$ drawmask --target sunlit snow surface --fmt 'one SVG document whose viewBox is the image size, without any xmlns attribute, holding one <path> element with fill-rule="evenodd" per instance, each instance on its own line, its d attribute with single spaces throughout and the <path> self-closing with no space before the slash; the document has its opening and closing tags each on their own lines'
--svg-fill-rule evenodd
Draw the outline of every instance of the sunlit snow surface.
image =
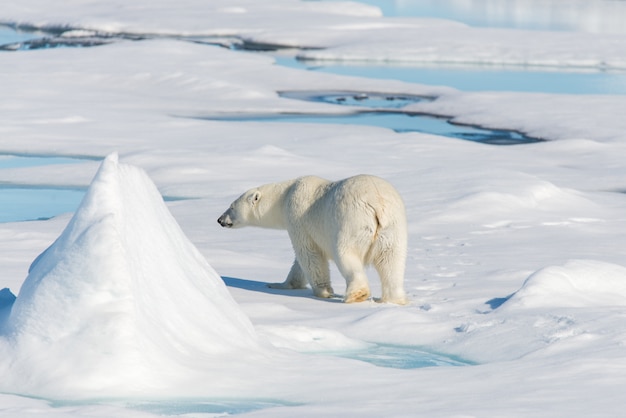
<svg viewBox="0 0 626 418">
<path fill-rule="evenodd" d="M 181 374 L 177 369 L 189 367 L 189 362 L 198 362 L 202 368 L 202 358 L 214 356 L 218 360 L 225 352 L 254 351 L 258 349 L 255 333 L 247 317 L 239 310 L 220 278 L 183 234 L 165 206 L 156 188 L 139 168 L 118 164 L 116 155 L 111 155 L 104 161 L 74 216 L 58 239 L 33 262 L 4 327 L 6 336 L 2 342 L 2 391 L 74 397 L 82 393 L 101 396 L 150 392 L 164 386 L 173 390 Z"/>
<path fill-rule="evenodd" d="M 84 247 L 64 238 L 71 214 L 42 221 L 0 224 L 1 287 L 35 289 L 33 275 L 43 277 L 56 252 L 45 252 L 28 276 L 29 264 L 59 237 L 72 261 L 49 271 L 59 273 L 72 266 L 94 273 L 92 281 L 49 281 L 53 291 L 42 292 L 38 304 L 20 292 L 14 308 L 23 320 L 6 319 L 16 333 L 3 335 L 2 382 L 0 416 L 144 416 L 233 412 L 256 417 L 329 416 L 619 416 L 626 377 L 626 309 L 623 302 L 626 195 L 624 96 L 471 91 L 392 80 L 347 77 L 275 66 L 273 58 L 190 42 L 188 36 L 222 36 L 268 44 L 309 47 L 296 53 L 303 59 L 438 64 L 526 66 L 582 71 L 624 68 L 624 35 L 472 28 L 450 21 L 410 18 L 382 18 L 380 10 L 351 3 L 227 1 L 75 2 L 63 7 L 38 0 L 5 3 L 0 13 L 4 22 L 29 22 L 40 27 L 72 27 L 74 36 L 104 32 L 154 35 L 138 42 L 127 38 L 96 48 L 65 48 L 1 53 L 0 143 L 4 154 L 104 156 L 118 150 L 122 166 L 141 167 L 157 187 L 144 202 L 146 180 L 122 199 L 105 199 L 123 208 L 136 194 L 142 201 L 130 222 L 97 221 L 85 213 Z M 349 306 L 342 303 L 343 279 L 332 269 L 336 298 L 318 301 L 308 290 L 289 291 L 266 288 L 265 283 L 283 281 L 294 256 L 286 234 L 262 229 L 222 230 L 214 220 L 235 197 L 254 185 L 310 174 L 336 179 L 365 172 L 388 178 L 403 194 L 410 222 L 406 285 L 412 303 L 404 308 L 369 302 Z M 407 104 L 407 111 L 440 115 L 458 123 L 518 131 L 549 141 L 512 147 L 499 147 L 417 132 L 402 134 L 381 127 L 203 120 L 202 115 L 220 113 L 345 114 L 342 105 L 288 99 L 277 93 L 296 90 L 364 92 L 432 97 L 436 100 Z M 376 347 L 417 347 L 472 362 L 470 366 L 397 369 L 336 355 L 365 352 Z M 0 173 L 2 183 L 87 187 L 98 169 L 93 162 L 3 169 Z M 194 290 L 169 270 L 182 252 L 159 251 L 147 261 L 147 249 L 165 248 L 184 235 L 199 252 L 191 267 L 208 262 L 229 284 L 217 292 L 201 291 L 218 276 L 214 272 Z M 255 338 L 240 341 L 250 350 L 227 350 L 225 357 L 200 354 L 215 346 L 232 347 L 232 341 L 213 332 L 232 330 L 222 313 L 240 312 Z M 160 216 L 154 221 L 149 208 L 170 211 L 181 231 L 173 232 Z M 118 269 L 129 272 L 150 271 L 150 279 L 137 280 L 137 274 L 106 274 Z M 157 194 L 195 198 L 164 204 Z M 374 272 L 370 272 L 373 296 L 381 292 Z M 534 2 L 517 2 L 520 12 L 532 10 Z M 11 293 L 1 291 L 4 307 L 12 303 Z M 125 292 L 126 282 L 137 283 L 138 292 Z M 136 323 L 144 312 L 156 319 Z"/>
</svg>

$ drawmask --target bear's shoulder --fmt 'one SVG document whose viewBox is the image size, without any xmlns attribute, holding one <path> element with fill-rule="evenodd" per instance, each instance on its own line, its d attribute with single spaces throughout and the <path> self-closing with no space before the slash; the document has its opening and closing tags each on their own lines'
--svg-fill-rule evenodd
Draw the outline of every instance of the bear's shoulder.
<svg viewBox="0 0 626 418">
<path fill-rule="evenodd" d="M 313 204 L 323 198 L 332 182 L 321 177 L 309 175 L 294 179 L 288 188 L 285 197 L 285 203 L 287 208 L 287 212 L 293 214 L 300 214 L 305 212 Z"/>
<path fill-rule="evenodd" d="M 294 187 L 313 187 L 323 185 L 330 183 L 330 181 L 321 177 L 313 175 L 305 175 L 307 176 L 302 176 L 295 179 L 293 183 Z"/>
<path fill-rule="evenodd" d="M 320 191 L 326 189 L 332 182 L 323 178 L 316 176 L 310 175 L 299 177 L 293 180 L 293 182 L 290 187 L 290 194 L 303 194 L 313 196 L 318 195 Z"/>
</svg>

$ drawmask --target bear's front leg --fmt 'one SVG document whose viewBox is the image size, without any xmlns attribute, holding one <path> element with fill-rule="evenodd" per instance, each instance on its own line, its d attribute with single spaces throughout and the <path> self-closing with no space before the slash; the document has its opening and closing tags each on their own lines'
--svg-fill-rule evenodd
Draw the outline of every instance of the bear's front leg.
<svg viewBox="0 0 626 418">
<path fill-rule="evenodd" d="M 293 264 L 287 277 L 285 281 L 281 283 L 272 283 L 268 284 L 268 287 L 276 289 L 305 289 L 307 286 L 307 280 L 305 275 L 296 259 Z"/>
<path fill-rule="evenodd" d="M 297 261 L 301 268 L 305 276 L 313 290 L 315 296 L 321 298 L 330 298 L 334 296 L 334 292 L 331 286 L 329 264 L 327 259 L 314 243 L 299 248 L 296 252 Z"/>
</svg>

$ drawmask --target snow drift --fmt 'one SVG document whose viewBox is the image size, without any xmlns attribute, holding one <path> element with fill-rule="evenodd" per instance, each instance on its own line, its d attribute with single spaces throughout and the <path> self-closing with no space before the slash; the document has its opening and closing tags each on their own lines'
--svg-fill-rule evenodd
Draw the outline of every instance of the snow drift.
<svg viewBox="0 0 626 418">
<path fill-rule="evenodd" d="M 504 307 L 532 308 L 547 307 L 568 307 L 573 308 L 617 306 L 626 306 L 626 268 L 620 265 L 592 260 L 572 260 L 561 266 L 549 266 L 539 270 L 529 276 L 520 289 L 505 303 Z"/>
<path fill-rule="evenodd" d="M 220 277 L 183 233 L 164 203 L 156 187 L 143 171 L 130 165 L 120 164 L 115 153 L 104 160 L 76 213 L 58 239 L 33 262 L 6 323 L 4 335 L 0 338 L 0 390 L 46 396 L 60 395 L 70 397 L 74 394 L 108 396 L 157 393 L 161 389 L 170 391 L 200 368 L 205 374 L 212 364 L 227 369 L 234 358 L 240 360 L 260 350 L 252 324 L 232 298 Z"/>
</svg>

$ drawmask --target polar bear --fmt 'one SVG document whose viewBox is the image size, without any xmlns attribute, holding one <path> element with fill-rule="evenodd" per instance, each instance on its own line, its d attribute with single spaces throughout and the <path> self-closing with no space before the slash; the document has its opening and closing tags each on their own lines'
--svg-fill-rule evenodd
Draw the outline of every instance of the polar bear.
<svg viewBox="0 0 626 418">
<path fill-rule="evenodd" d="M 328 261 L 333 260 L 346 281 L 345 303 L 365 301 L 371 295 L 365 271 L 366 265 L 373 265 L 379 274 L 382 285 L 382 302 L 401 304 L 407 303 L 403 286 L 407 247 L 407 224 L 404 204 L 400 195 L 392 185 L 383 179 L 370 175 L 359 175 L 334 182 L 314 176 L 306 176 L 278 183 L 263 185 L 245 192 L 219 217 L 218 222 L 222 227 L 231 228 L 254 226 L 287 230 L 295 252 L 295 260 L 285 282 L 268 285 L 273 288 L 290 289 L 302 289 L 309 283 L 317 297 L 328 298 L 333 296 Z"/>
</svg>

